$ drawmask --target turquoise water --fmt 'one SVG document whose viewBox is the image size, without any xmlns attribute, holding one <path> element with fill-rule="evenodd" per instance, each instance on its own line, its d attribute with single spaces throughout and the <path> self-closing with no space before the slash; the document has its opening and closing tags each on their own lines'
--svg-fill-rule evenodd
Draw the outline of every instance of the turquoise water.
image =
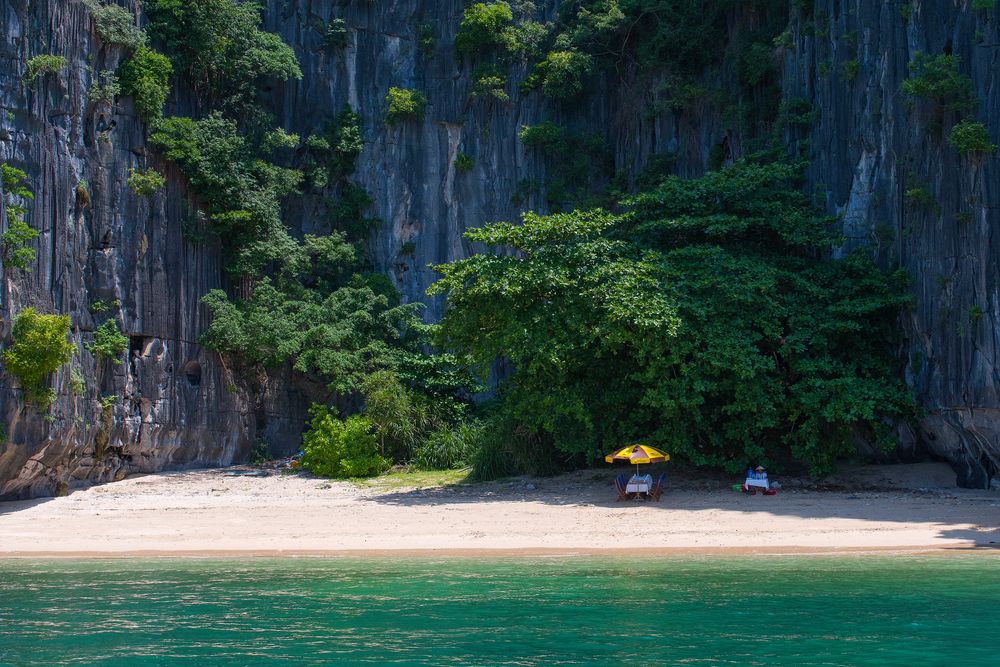
<svg viewBox="0 0 1000 667">
<path fill-rule="evenodd" d="M 332 559 L 0 561 L 0 665 L 188 665 L 337 664 L 529 665 L 546 664 L 844 665 L 996 665 L 1000 654 L 1000 558 L 992 556 L 880 557 L 773 557 L 746 558 L 570 559 Z"/>
</svg>

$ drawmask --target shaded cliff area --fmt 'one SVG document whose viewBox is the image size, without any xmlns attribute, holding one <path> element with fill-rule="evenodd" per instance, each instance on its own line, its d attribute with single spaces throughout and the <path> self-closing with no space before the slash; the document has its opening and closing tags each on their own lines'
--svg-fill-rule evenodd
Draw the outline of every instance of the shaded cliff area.
<svg viewBox="0 0 1000 667">
<path fill-rule="evenodd" d="M 997 251 L 990 238 L 1000 198 L 994 155 L 962 155 L 945 140 L 958 115 L 901 91 L 917 53 L 956 55 L 959 71 L 970 78 L 976 106 L 964 112 L 1000 138 L 997 51 L 1000 22 L 996 7 L 947 1 L 758 3 L 727 10 L 718 23 L 720 34 L 705 36 L 706 61 L 680 79 L 676 63 L 595 65 L 583 81 L 586 91 L 564 102 L 528 85 L 537 59 L 524 55 L 500 61 L 455 52 L 463 3 L 272 0 L 265 3 L 264 26 L 295 48 L 303 78 L 261 84 L 256 96 L 286 131 L 308 136 L 347 105 L 360 116 L 363 145 L 352 179 L 372 197 L 366 215 L 381 221 L 365 244 L 372 268 L 387 273 L 407 301 L 426 301 L 425 319 L 438 319 L 444 304 L 423 294 L 436 276 L 428 267 L 475 252 L 461 234 L 489 220 L 517 220 L 522 212 L 599 202 L 608 189 L 629 190 L 645 173 L 695 176 L 751 153 L 769 139 L 810 160 L 809 183 L 818 203 L 844 224 L 844 249 L 865 244 L 886 267 L 902 267 L 910 275 L 914 306 L 903 316 L 902 364 L 924 412 L 918 428 L 901 427 L 900 457 L 915 458 L 932 454 L 952 462 L 961 485 L 985 486 L 1000 467 L 1000 401 L 997 371 Z M 277 454 L 296 450 L 307 408 L 325 389 L 289 369 L 247 379 L 197 343 L 209 320 L 200 299 L 213 288 L 228 288 L 219 243 L 189 233 L 197 207 L 179 170 L 155 151 L 129 97 L 94 101 L 98 73 L 118 68 L 124 51 L 99 39 L 88 7 L 75 0 L 0 0 L 0 160 L 25 171 L 35 196 L 25 219 L 38 231 L 37 260 L 28 272 L 4 270 L 2 334 L 9 337 L 12 316 L 24 307 L 70 314 L 78 356 L 52 379 L 58 397 L 49 413 L 30 407 L 6 374 L 0 380 L 5 439 L 0 446 L 0 498 L 50 494 L 79 481 L 106 481 L 134 472 L 243 461 L 259 437 Z M 519 130 L 548 121 L 563 127 L 588 162 L 585 173 L 568 171 L 565 162 L 519 139 Z M 282 217 L 296 235 L 330 232 L 324 201 L 308 193 L 287 200 Z M 87 352 L 97 326 L 111 317 L 129 338 L 127 362 L 117 365 Z M 427 100 L 423 119 L 384 123 L 389 88 L 419 90 Z M 166 175 L 166 186 L 151 197 L 138 196 L 125 185 L 132 171 L 154 168 Z M 63 69 L 26 84 L 28 61 L 41 53 L 65 57 Z M 166 101 L 169 115 L 195 113 L 200 102 L 180 81 Z M 518 6 L 515 21 L 557 21 L 558 3 L 548 0 L 533 7 Z M 483 95 L 484 64 L 500 70 L 500 82 Z M 139 3 L 122 2 L 143 22 Z"/>
</svg>

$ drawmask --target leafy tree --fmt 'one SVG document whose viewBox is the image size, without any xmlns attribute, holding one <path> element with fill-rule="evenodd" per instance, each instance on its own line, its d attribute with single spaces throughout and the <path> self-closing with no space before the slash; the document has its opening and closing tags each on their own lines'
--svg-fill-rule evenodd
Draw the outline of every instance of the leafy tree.
<svg viewBox="0 0 1000 667">
<path fill-rule="evenodd" d="M 268 277 L 261 280 L 248 301 L 232 301 L 220 290 L 212 290 L 203 300 L 213 313 L 213 321 L 200 340 L 206 347 L 238 356 L 252 364 L 273 368 L 291 358 L 295 369 L 324 378 L 332 389 L 344 393 L 352 392 L 369 372 L 395 363 L 392 347 L 402 339 L 406 327 L 413 317 L 413 306 L 392 305 L 387 297 L 376 293 L 361 276 L 355 276 L 348 284 L 326 293 L 292 284 L 283 292 Z"/>
<path fill-rule="evenodd" d="M 414 119 L 419 120 L 423 118 L 427 101 L 423 94 L 415 90 L 391 87 L 388 92 L 385 99 L 387 106 L 385 114 L 385 123 L 394 124 L 402 120 Z"/>
<path fill-rule="evenodd" d="M 363 148 L 360 116 L 346 105 L 333 121 L 325 123 L 321 133 L 314 134 L 306 138 L 304 163 L 302 169 L 308 182 L 314 187 L 321 189 L 344 180 L 354 172 L 356 161 Z"/>
<path fill-rule="evenodd" d="M 154 169 L 150 169 L 143 171 L 132 169 L 128 180 L 128 184 L 131 190 L 136 194 L 140 196 L 152 196 L 165 186 L 166 180 L 162 174 Z"/>
<path fill-rule="evenodd" d="M 494 48 L 503 44 L 503 37 L 505 29 L 509 27 L 513 19 L 510 6 L 505 2 L 483 3 L 479 2 L 466 8 L 455 39 L 455 46 L 460 53 L 471 55 Z"/>
<path fill-rule="evenodd" d="M 542 62 L 537 65 L 535 70 L 545 94 L 556 99 L 569 99 L 578 95 L 584 90 L 584 79 L 592 69 L 592 58 L 588 55 L 574 49 L 551 51 Z"/>
<path fill-rule="evenodd" d="M 472 76 L 473 82 L 471 93 L 472 97 L 489 97 L 505 103 L 509 101 L 509 96 L 506 91 L 507 79 L 502 75 L 496 67 L 477 67 Z"/>
<path fill-rule="evenodd" d="M 133 104 L 137 114 L 147 123 L 154 123 L 162 117 L 162 111 L 169 89 L 169 80 L 174 68 L 168 58 L 143 45 L 122 66 L 119 73 L 123 94 L 133 97 Z"/>
<path fill-rule="evenodd" d="M 13 343 L 3 353 L 3 360 L 7 371 L 16 378 L 24 391 L 26 399 L 46 408 L 54 399 L 54 394 L 46 384 L 48 376 L 70 361 L 75 347 L 67 338 L 71 321 L 68 315 L 50 315 L 38 313 L 32 308 L 25 308 L 18 313 L 14 320 L 12 332 Z"/>
<path fill-rule="evenodd" d="M 94 82 L 88 92 L 88 100 L 94 103 L 100 103 L 113 104 L 117 96 L 121 94 L 121 87 L 120 82 L 115 72 L 111 71 L 103 71 L 96 76 Z"/>
<path fill-rule="evenodd" d="M 179 117 L 165 119 L 158 123 L 149 140 L 163 149 L 165 157 L 178 163 L 188 178 L 192 190 L 198 194 L 217 231 L 230 234 L 227 245 L 232 250 L 233 262 L 229 268 L 236 273 L 253 274 L 272 261 L 282 257 L 292 242 L 280 220 L 280 199 L 296 190 L 301 178 L 300 171 L 280 167 L 255 157 L 255 150 L 239 130 L 236 123 L 217 112 L 201 120 Z"/>
<path fill-rule="evenodd" d="M 884 420 L 907 414 L 911 402 L 893 370 L 890 344 L 894 318 L 905 301 L 900 276 L 883 274 L 861 253 L 839 262 L 822 258 L 833 241 L 827 219 L 815 215 L 797 185 L 800 171 L 788 164 L 742 164 L 692 180 L 671 179 L 625 203 L 623 215 L 586 210 L 548 216 L 526 215 L 523 226 L 498 223 L 467 233 L 469 240 L 505 250 L 501 255 L 479 255 L 438 267 L 443 277 L 430 291 L 447 295 L 449 305 L 442 322 L 440 343 L 485 373 L 497 356 L 509 359 L 517 371 L 500 389 L 504 408 L 526 436 L 586 460 L 622 442 L 642 439 L 696 463 L 738 470 L 750 460 L 772 463 L 795 459 L 823 472 L 838 455 L 849 451 L 852 430 L 867 429 L 880 443 L 891 443 Z"/>
<path fill-rule="evenodd" d="M 154 38 L 162 40 L 176 67 L 200 93 L 226 107 L 236 109 L 253 103 L 256 83 L 263 78 L 284 80 L 301 78 L 301 72 L 294 51 L 275 34 L 259 30 L 262 22 L 260 3 L 251 1 L 239 2 L 232 0 L 154 0 L 145 6 L 150 18 L 149 30 Z"/>
<path fill-rule="evenodd" d="M 24 270 L 28 269 L 34 261 L 36 256 L 35 250 L 28 245 L 39 236 L 38 231 L 30 227 L 24 220 L 27 209 L 23 203 L 34 198 L 32 191 L 25 184 L 28 175 L 23 171 L 5 164 L 0 164 L 0 176 L 2 180 L 7 216 L 7 229 L 0 237 L 0 254 L 3 258 L 4 266 Z"/>
<path fill-rule="evenodd" d="M 341 421 L 325 406 L 314 404 L 310 410 L 311 419 L 309 429 L 303 434 L 303 466 L 317 475 L 335 478 L 350 478 L 370 476 L 380 474 L 390 467 L 392 462 L 378 454 L 378 441 L 371 432 L 372 424 L 367 418 L 355 415 Z"/>
<path fill-rule="evenodd" d="M 971 78 L 958 71 L 960 60 L 956 55 L 940 54 L 933 56 L 918 52 L 909 64 L 910 78 L 902 83 L 902 90 L 909 95 L 932 100 L 941 110 L 962 111 L 968 112 L 975 108 L 976 104 Z"/>
<path fill-rule="evenodd" d="M 66 61 L 65 57 L 48 54 L 43 54 L 35 56 L 28 60 L 26 73 L 23 78 L 24 82 L 29 86 L 33 85 L 39 78 L 45 75 L 58 73 L 65 67 Z"/>
<path fill-rule="evenodd" d="M 983 123 L 969 120 L 963 120 L 952 127 L 947 141 L 958 151 L 965 154 L 980 153 L 993 153 L 996 149 L 996 145 L 992 143 L 988 130 Z"/>
<path fill-rule="evenodd" d="M 83 4 L 87 7 L 95 24 L 97 32 L 103 41 L 109 44 L 117 44 L 131 50 L 137 49 L 146 43 L 146 34 L 136 25 L 134 15 L 127 9 L 111 2 L 103 2 L 99 0 L 83 0 Z"/>
</svg>

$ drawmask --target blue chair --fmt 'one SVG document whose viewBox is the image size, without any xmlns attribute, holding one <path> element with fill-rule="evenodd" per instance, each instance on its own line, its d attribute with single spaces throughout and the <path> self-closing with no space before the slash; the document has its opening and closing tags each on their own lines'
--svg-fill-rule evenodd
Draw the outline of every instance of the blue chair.
<svg viewBox="0 0 1000 667">
<path fill-rule="evenodd" d="M 630 497 L 627 491 L 627 484 L 626 477 L 622 472 L 615 477 L 615 486 L 618 493 L 618 500 L 629 500 Z"/>
<path fill-rule="evenodd" d="M 655 483 L 649 492 L 649 497 L 656 501 L 659 501 L 663 491 L 663 487 L 665 479 L 665 473 L 661 472 Z"/>
</svg>

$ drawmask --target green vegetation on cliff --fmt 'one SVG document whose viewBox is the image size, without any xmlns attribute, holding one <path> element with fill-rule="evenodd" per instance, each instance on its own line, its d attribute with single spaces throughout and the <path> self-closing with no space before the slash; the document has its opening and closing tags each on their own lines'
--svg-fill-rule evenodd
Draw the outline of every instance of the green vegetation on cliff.
<svg viewBox="0 0 1000 667">
<path fill-rule="evenodd" d="M 38 313 L 32 308 L 25 308 L 18 313 L 14 320 L 12 331 L 13 342 L 2 354 L 5 369 L 18 380 L 27 401 L 34 403 L 40 408 L 46 408 L 55 398 L 54 392 L 49 388 L 47 382 L 49 375 L 71 360 L 75 347 L 67 338 L 70 326 L 69 315 L 51 315 Z"/>
<path fill-rule="evenodd" d="M 35 261 L 36 252 L 29 244 L 40 234 L 25 222 L 26 203 L 34 198 L 33 192 L 26 185 L 27 173 L 3 163 L 0 167 L 7 216 L 6 229 L 0 237 L 0 252 L 5 268 L 25 270 Z"/>
<path fill-rule="evenodd" d="M 584 463 L 620 443 L 638 440 L 662 447 L 694 463 L 740 469 L 749 460 L 771 463 L 796 459 L 818 472 L 828 469 L 836 456 L 850 453 L 852 430 L 861 427 L 885 445 L 891 442 L 884 419 L 908 414 L 910 400 L 892 368 L 891 339 L 896 314 L 905 303 L 901 276 L 883 274 L 860 253 L 838 262 L 823 258 L 832 242 L 827 219 L 817 216 L 797 188 L 799 169 L 786 164 L 742 164 L 689 181 L 670 177 L 655 188 L 626 201 L 621 215 L 595 210 L 543 216 L 527 213 L 523 225 L 496 223 L 468 233 L 468 239 L 517 254 L 481 254 L 437 268 L 443 276 L 431 291 L 449 297 L 439 342 L 485 374 L 496 357 L 509 359 L 516 371 L 501 387 L 501 408 L 517 426 L 510 430 L 534 441 L 525 454 L 553 448 Z"/>
</svg>

